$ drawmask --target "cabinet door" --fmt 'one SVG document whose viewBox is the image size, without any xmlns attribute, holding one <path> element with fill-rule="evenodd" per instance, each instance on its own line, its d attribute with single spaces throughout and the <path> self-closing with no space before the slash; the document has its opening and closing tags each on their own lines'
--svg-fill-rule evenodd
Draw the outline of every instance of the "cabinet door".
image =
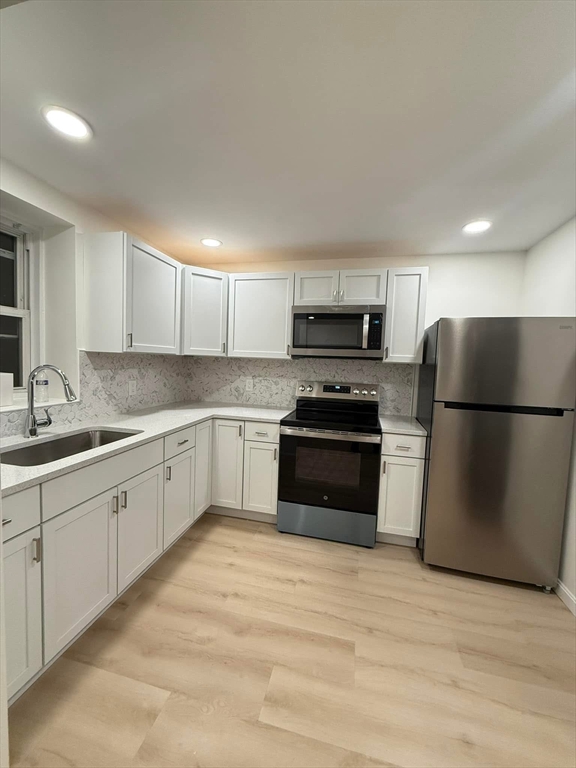
<svg viewBox="0 0 576 768">
<path fill-rule="evenodd" d="M 141 474 L 119 486 L 120 506 L 118 517 L 118 590 L 121 591 L 136 579 L 162 552 L 163 528 L 163 464 Z"/>
<path fill-rule="evenodd" d="M 354 270 L 340 270 L 339 303 L 346 305 L 384 305 L 386 301 L 387 269 L 356 269 Z"/>
<path fill-rule="evenodd" d="M 41 535 L 39 526 L 16 537 L 3 545 L 3 570 L 5 613 L 5 627 L 7 696 L 11 697 L 42 668 L 42 640 L 41 567 L 37 550 Z"/>
<path fill-rule="evenodd" d="M 277 511 L 278 473 L 278 446 L 270 443 L 246 441 L 244 445 L 244 472 L 243 509 L 275 515 Z"/>
<path fill-rule="evenodd" d="M 164 531 L 163 544 L 164 550 L 183 533 L 192 524 L 194 517 L 194 488 L 195 466 L 195 447 L 184 453 L 180 454 L 166 462 L 165 466 L 164 507 L 163 525 Z"/>
<path fill-rule="evenodd" d="M 330 305 L 337 304 L 339 300 L 339 270 L 322 271 L 296 272 L 295 278 L 294 305 Z"/>
<path fill-rule="evenodd" d="M 196 519 L 212 504 L 212 421 L 208 421 L 201 424 L 196 427 L 196 443 L 195 492 L 194 519 Z"/>
<path fill-rule="evenodd" d="M 244 423 L 240 421 L 218 419 L 214 421 L 214 431 L 212 504 L 237 509 L 242 509 L 243 459 L 243 431 Z"/>
<path fill-rule="evenodd" d="M 126 281 L 126 320 L 127 350 L 137 352 L 162 353 L 178 354 L 180 350 L 180 321 L 181 299 L 180 289 L 181 269 L 180 263 L 149 246 L 133 238 L 127 238 Z"/>
<path fill-rule="evenodd" d="M 422 363 L 422 357 L 428 271 L 426 266 L 416 268 L 394 268 L 388 270 L 387 300 L 384 361 L 402 363 Z"/>
<path fill-rule="evenodd" d="M 236 274 L 230 276 L 230 303 L 228 345 L 228 356 L 263 358 L 280 358 L 285 359 L 289 358 L 288 348 L 290 337 L 290 322 L 294 283 L 294 273 L 263 273 L 261 274 Z"/>
<path fill-rule="evenodd" d="M 228 274 L 196 267 L 185 267 L 183 271 L 184 291 L 183 318 L 183 354 L 202 356 L 225 356 L 228 289 Z"/>
<path fill-rule="evenodd" d="M 45 663 L 49 661 L 104 609 L 117 596 L 117 517 L 115 511 L 117 505 L 116 490 L 110 490 L 42 524 L 43 550 Z"/>
<path fill-rule="evenodd" d="M 382 469 L 379 500 L 377 531 L 392 534 L 414 537 L 419 537 L 422 497 L 424 466 L 424 460 L 384 455 L 382 459 Z"/>
</svg>

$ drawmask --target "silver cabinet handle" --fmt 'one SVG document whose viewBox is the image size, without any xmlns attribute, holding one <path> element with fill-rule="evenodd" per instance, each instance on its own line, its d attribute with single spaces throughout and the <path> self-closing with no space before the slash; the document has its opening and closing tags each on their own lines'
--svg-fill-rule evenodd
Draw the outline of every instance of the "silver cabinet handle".
<svg viewBox="0 0 576 768">
<path fill-rule="evenodd" d="M 408 451 L 412 450 L 412 447 L 407 445 L 401 445 L 400 444 L 396 445 L 396 447 L 397 450 L 403 450 Z"/>
<path fill-rule="evenodd" d="M 124 491 L 120 493 L 121 508 L 123 508 L 123 509 L 127 508 L 128 491 Z"/>
<path fill-rule="evenodd" d="M 389 355 L 389 348 L 387 345 L 385 348 L 384 355 L 384 359 L 387 359 Z"/>
<path fill-rule="evenodd" d="M 184 439 L 184 440 L 177 442 L 177 446 L 180 446 L 185 444 L 189 442 L 189 439 Z"/>
<path fill-rule="evenodd" d="M 239 425 L 239 437 L 241 438 L 243 433 L 242 430 L 242 425 Z"/>
<path fill-rule="evenodd" d="M 344 291 L 342 288 L 339 293 L 340 299 L 340 301 L 342 301 L 344 297 Z"/>
<path fill-rule="evenodd" d="M 338 295 L 338 291 L 335 289 L 333 292 L 333 296 L 334 300 L 336 300 Z"/>
<path fill-rule="evenodd" d="M 166 482 L 171 481 L 172 477 L 172 467 L 170 466 L 169 465 L 166 469 Z"/>
<path fill-rule="evenodd" d="M 277 453 L 278 449 L 276 448 L 274 448 L 273 460 L 276 461 L 277 461 Z"/>
<path fill-rule="evenodd" d="M 12 523 L 12 519 L 7 518 L 3 518 L 2 521 L 2 526 Z"/>
<path fill-rule="evenodd" d="M 112 513 L 114 514 L 118 514 L 119 510 L 119 497 L 115 494 L 112 498 Z"/>
<path fill-rule="evenodd" d="M 226 342 L 223 342 L 222 345 L 222 353 L 225 354 L 226 352 Z"/>
<path fill-rule="evenodd" d="M 255 431 L 255 434 L 259 436 L 268 436 L 268 432 L 259 431 Z"/>
<path fill-rule="evenodd" d="M 383 461 L 382 464 L 382 474 L 386 474 L 386 466 L 387 462 L 385 461 Z"/>
<path fill-rule="evenodd" d="M 130 333 L 128 334 L 127 335 L 127 345 L 130 349 L 133 345 L 133 335 L 134 334 Z"/>
<path fill-rule="evenodd" d="M 41 538 L 35 538 L 32 540 L 35 548 L 35 552 L 33 558 L 33 562 L 41 562 L 42 556 L 42 542 Z"/>
</svg>

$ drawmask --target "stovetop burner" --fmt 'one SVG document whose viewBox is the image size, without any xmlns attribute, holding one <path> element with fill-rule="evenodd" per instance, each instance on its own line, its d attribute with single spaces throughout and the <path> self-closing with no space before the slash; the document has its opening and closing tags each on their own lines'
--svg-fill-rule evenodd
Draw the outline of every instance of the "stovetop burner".
<svg viewBox="0 0 576 768">
<path fill-rule="evenodd" d="M 341 384 L 310 382 L 301 382 L 298 386 L 298 397 L 295 410 L 282 419 L 280 423 L 284 426 L 373 434 L 381 434 L 378 412 L 378 388 L 372 385 L 354 384 Z"/>
</svg>

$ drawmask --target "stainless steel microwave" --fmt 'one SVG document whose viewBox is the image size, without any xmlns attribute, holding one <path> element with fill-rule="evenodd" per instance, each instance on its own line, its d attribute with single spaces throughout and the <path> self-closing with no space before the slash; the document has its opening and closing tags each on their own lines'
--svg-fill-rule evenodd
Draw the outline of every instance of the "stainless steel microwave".
<svg viewBox="0 0 576 768">
<path fill-rule="evenodd" d="M 290 351 L 291 357 L 322 357 L 383 359 L 384 351 L 384 330 L 385 306 L 339 306 L 293 306 L 292 313 L 291 346 Z"/>
</svg>

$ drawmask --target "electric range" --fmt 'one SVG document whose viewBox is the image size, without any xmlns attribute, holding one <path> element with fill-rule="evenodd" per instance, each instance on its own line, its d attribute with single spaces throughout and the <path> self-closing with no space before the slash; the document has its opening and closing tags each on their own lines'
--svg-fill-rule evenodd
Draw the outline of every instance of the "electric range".
<svg viewBox="0 0 576 768">
<path fill-rule="evenodd" d="M 372 547 L 375 543 L 380 477 L 381 431 L 379 420 L 378 387 L 373 385 L 314 382 L 299 382 L 297 392 L 296 409 L 281 420 L 278 498 L 278 531 L 298 534 Z"/>
</svg>

